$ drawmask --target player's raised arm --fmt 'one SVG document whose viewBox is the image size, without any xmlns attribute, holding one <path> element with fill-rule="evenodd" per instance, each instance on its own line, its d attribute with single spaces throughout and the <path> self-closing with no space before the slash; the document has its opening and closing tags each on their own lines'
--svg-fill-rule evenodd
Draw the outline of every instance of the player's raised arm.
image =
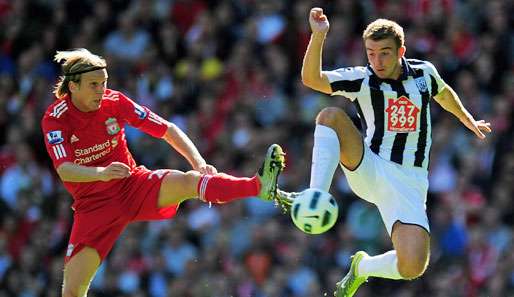
<svg viewBox="0 0 514 297">
<path fill-rule="evenodd" d="M 484 139 L 486 137 L 484 133 L 489 133 L 492 131 L 490 127 L 490 123 L 483 120 L 475 120 L 473 116 L 469 113 L 462 103 L 455 91 L 449 86 L 445 85 L 443 89 L 436 95 L 434 97 L 435 101 L 443 107 L 447 111 L 451 113 L 459 119 L 465 126 L 476 134 L 480 139 Z"/>
<path fill-rule="evenodd" d="M 78 165 L 71 162 L 63 162 L 56 170 L 62 181 L 69 182 L 80 182 L 109 181 L 113 179 L 118 179 L 125 178 L 130 176 L 130 167 L 123 163 L 117 162 L 113 162 L 106 167 L 94 167 Z"/>
<path fill-rule="evenodd" d="M 168 123 L 168 128 L 162 138 L 164 139 L 187 160 L 192 165 L 193 169 L 205 174 L 212 174 L 217 173 L 216 168 L 211 165 L 206 164 L 206 162 L 199 152 L 197 148 L 186 134 L 178 127 L 172 123 Z"/>
<path fill-rule="evenodd" d="M 320 8 L 312 8 L 309 15 L 309 21 L 312 32 L 310 41 L 307 48 L 304 58 L 301 72 L 303 84 L 308 87 L 327 94 L 331 94 L 332 90 L 327 77 L 322 74 L 322 49 L 325 38 L 329 28 L 329 22 L 327 16 L 323 14 L 323 10 Z"/>
</svg>

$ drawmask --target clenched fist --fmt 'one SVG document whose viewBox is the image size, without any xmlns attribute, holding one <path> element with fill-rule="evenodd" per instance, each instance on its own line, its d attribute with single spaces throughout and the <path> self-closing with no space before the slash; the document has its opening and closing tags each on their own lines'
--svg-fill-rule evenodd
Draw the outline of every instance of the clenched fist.
<svg viewBox="0 0 514 297">
<path fill-rule="evenodd" d="M 313 33 L 327 33 L 330 27 L 329 22 L 327 16 L 323 13 L 323 9 L 318 7 L 317 7 L 310 9 L 309 20 L 310 26 Z"/>
</svg>

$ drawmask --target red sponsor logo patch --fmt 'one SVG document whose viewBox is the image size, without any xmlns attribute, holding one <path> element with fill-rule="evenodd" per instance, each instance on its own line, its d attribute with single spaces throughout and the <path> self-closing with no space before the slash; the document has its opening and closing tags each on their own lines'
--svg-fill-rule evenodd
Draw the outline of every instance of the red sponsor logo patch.
<svg viewBox="0 0 514 297">
<path fill-rule="evenodd" d="M 406 96 L 402 96 L 397 99 L 388 98 L 388 106 L 386 110 L 388 122 L 387 125 L 387 130 L 393 132 L 412 132 L 417 131 L 418 116 L 420 109 L 414 104 Z"/>
</svg>

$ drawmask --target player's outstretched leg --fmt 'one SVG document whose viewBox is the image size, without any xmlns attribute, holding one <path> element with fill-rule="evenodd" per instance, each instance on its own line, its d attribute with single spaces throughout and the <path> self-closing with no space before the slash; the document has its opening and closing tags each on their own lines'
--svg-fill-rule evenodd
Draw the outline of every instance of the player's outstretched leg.
<svg viewBox="0 0 514 297">
<path fill-rule="evenodd" d="M 363 257 L 368 256 L 366 252 L 360 251 L 352 256 L 352 260 L 350 269 L 346 276 L 342 280 L 336 284 L 336 291 L 334 292 L 334 296 L 339 297 L 352 297 L 363 283 L 367 281 L 367 277 L 362 276 L 358 276 L 357 269 L 359 264 Z"/>
<path fill-rule="evenodd" d="M 270 201 L 274 200 L 276 201 L 277 192 L 278 186 L 277 188 L 278 177 L 283 170 L 285 166 L 285 154 L 282 149 L 278 144 L 272 144 L 268 149 L 263 163 L 256 175 L 259 180 L 260 184 L 260 191 L 258 197 L 264 200 Z"/>
<path fill-rule="evenodd" d="M 202 201 L 207 202 L 221 204 L 240 199 L 257 196 L 267 201 L 272 201 L 276 199 L 277 185 L 278 176 L 285 166 L 283 150 L 279 145 L 273 144 L 268 148 L 263 164 L 254 177 L 237 177 L 222 173 L 218 173 L 213 175 L 205 174 L 201 174 L 197 171 L 192 170 L 185 173 L 177 170 L 170 170 L 163 178 L 159 194 L 158 203 L 159 208 L 177 205 L 185 200 L 197 197 Z"/>
</svg>

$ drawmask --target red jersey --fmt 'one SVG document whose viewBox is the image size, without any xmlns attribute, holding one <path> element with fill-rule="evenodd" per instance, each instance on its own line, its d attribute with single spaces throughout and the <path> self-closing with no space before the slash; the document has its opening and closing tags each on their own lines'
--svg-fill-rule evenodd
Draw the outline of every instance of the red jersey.
<svg viewBox="0 0 514 297">
<path fill-rule="evenodd" d="M 145 107 L 139 105 L 119 91 L 105 89 L 100 108 L 96 111 L 90 112 L 82 112 L 74 106 L 69 95 L 55 102 L 49 106 L 42 120 L 42 128 L 45 138 L 46 147 L 56 169 L 64 162 L 70 162 L 81 165 L 95 167 L 104 167 L 115 161 L 124 163 L 134 170 L 136 164 L 127 146 L 124 128 L 127 123 L 152 136 L 160 138 L 164 135 L 168 127 L 168 122 Z M 92 182 L 64 182 L 65 186 L 75 200 L 73 207 L 76 211 L 97 209 L 113 198 L 123 195 L 127 179 L 115 179 L 107 182 L 98 181 Z"/>
</svg>

